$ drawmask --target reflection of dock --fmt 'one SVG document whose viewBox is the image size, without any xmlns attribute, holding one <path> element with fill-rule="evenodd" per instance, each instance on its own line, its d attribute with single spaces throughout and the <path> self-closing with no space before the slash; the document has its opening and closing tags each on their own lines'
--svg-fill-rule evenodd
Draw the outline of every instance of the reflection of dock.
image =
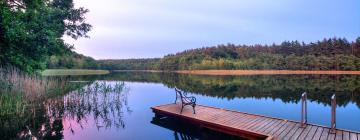
<svg viewBox="0 0 360 140">
<path fill-rule="evenodd" d="M 224 133 L 220 133 L 216 131 L 208 129 L 206 129 L 195 124 L 190 124 L 180 120 L 174 118 L 164 117 L 154 117 L 151 122 L 153 124 L 169 130 L 173 131 L 174 140 L 193 140 L 197 139 L 210 140 L 224 139 L 239 140 L 241 139 L 237 137 L 232 135 L 228 135 Z"/>
<path fill-rule="evenodd" d="M 174 139 L 177 140 L 185 140 L 200 139 L 200 137 L 198 133 L 195 132 L 198 132 L 200 128 L 194 127 L 187 128 L 185 125 L 178 124 L 175 122 L 167 118 L 162 118 L 154 117 L 151 123 L 168 129 L 173 131 L 174 133 Z"/>
<path fill-rule="evenodd" d="M 246 138 L 253 139 L 304 139 L 308 140 L 312 139 L 316 140 L 329 139 L 333 140 L 337 139 L 352 140 L 360 140 L 360 133 L 344 130 L 338 129 L 333 133 L 330 132 L 330 128 L 323 126 L 316 125 L 312 124 L 307 124 L 306 127 L 301 127 L 300 122 L 291 121 L 270 117 L 263 116 L 240 112 L 205 106 L 201 105 L 197 105 L 196 110 L 196 114 L 193 115 L 192 108 L 185 108 L 183 112 L 184 113 L 180 113 L 181 106 L 174 104 L 166 104 L 168 105 L 163 105 L 152 107 L 152 109 L 157 115 L 173 117 L 184 120 L 201 126 L 210 129 Z"/>
</svg>

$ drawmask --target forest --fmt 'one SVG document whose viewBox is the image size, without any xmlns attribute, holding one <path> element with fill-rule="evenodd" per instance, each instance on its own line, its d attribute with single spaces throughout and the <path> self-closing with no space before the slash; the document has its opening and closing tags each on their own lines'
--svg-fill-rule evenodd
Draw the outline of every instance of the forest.
<svg viewBox="0 0 360 140">
<path fill-rule="evenodd" d="M 46 62 L 46 68 L 49 69 L 98 69 L 100 68 L 98 62 L 94 59 L 91 57 L 76 53 L 75 51 L 69 50 L 68 52 L 61 55 L 54 55 L 50 56 L 48 60 Z"/>
<path fill-rule="evenodd" d="M 160 60 L 160 58 L 150 58 L 146 59 L 115 59 L 99 60 L 97 61 L 99 66 L 99 68 L 109 70 L 154 70 L 158 69 L 158 65 Z"/>
<path fill-rule="evenodd" d="M 39 71 L 41 71 L 52 65 L 47 65 L 48 62 L 53 63 L 55 58 L 49 58 L 53 56 L 64 57 L 75 54 L 72 51 L 74 47 L 73 45 L 66 43 L 63 37 L 67 36 L 76 39 L 83 37 L 88 37 L 87 33 L 90 31 L 92 26 L 85 21 L 85 15 L 89 10 L 82 7 L 76 8 L 74 5 L 73 0 L 0 0 L 0 66 L 4 68 L 14 67 L 28 74 L 33 74 Z M 61 63 L 59 66 L 63 66 Z"/>
<path fill-rule="evenodd" d="M 230 44 L 186 50 L 182 52 L 167 55 L 160 59 L 131 59 L 109 60 L 98 60 L 99 68 L 111 70 L 165 70 L 196 70 L 219 69 L 265 69 L 288 70 L 360 70 L 360 37 L 351 42 L 344 38 L 337 38 L 335 37 L 315 42 L 307 43 L 296 41 L 285 41 L 280 44 L 264 45 L 257 44 L 255 45 L 240 45 Z"/>
</svg>

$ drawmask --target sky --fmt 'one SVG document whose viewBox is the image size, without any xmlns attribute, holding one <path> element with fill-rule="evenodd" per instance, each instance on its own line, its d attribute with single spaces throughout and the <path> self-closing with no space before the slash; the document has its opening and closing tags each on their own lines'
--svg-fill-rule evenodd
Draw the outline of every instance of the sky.
<svg viewBox="0 0 360 140">
<path fill-rule="evenodd" d="M 306 42 L 306 43 L 332 37 L 343 37 L 351 41 L 360 36 L 360 0 L 100 0 L 74 0 L 76 7 L 85 7 L 91 11 L 86 14 L 87 22 L 94 26 L 88 34 L 91 38 L 83 38 L 76 40 L 65 37 L 66 42 L 74 45 L 76 52 L 98 59 L 153 58 L 190 49 L 230 43 L 237 44 L 265 44 L 280 43 L 286 40 L 297 40 Z"/>
</svg>

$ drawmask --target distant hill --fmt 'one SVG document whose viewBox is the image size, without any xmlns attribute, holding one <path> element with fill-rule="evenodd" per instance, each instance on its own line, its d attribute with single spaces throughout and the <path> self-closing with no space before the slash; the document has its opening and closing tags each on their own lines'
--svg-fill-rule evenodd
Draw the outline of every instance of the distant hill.
<svg viewBox="0 0 360 140">
<path fill-rule="evenodd" d="M 57 55 L 49 56 L 51 57 L 47 60 L 46 67 L 48 69 L 98 69 L 100 68 L 98 62 L 94 59 L 91 57 L 82 55 L 70 50 L 62 55 Z"/>
<path fill-rule="evenodd" d="M 184 70 L 229 69 L 262 69 L 293 70 L 360 70 L 360 37 L 354 41 L 350 42 L 343 38 L 332 38 L 306 44 L 307 43 L 296 41 L 285 41 L 280 44 L 264 45 L 237 45 L 233 44 L 219 45 L 211 47 L 207 47 L 187 50 L 174 54 L 167 55 L 160 59 L 136 59 L 114 60 L 99 60 L 100 67 L 106 69 L 118 69 L 127 70 L 131 69 L 136 70 Z"/>
<path fill-rule="evenodd" d="M 97 61 L 99 65 L 100 68 L 108 70 L 154 70 L 159 68 L 158 63 L 159 65 L 160 58 L 150 58 L 146 59 L 113 59 L 99 60 Z"/>
</svg>

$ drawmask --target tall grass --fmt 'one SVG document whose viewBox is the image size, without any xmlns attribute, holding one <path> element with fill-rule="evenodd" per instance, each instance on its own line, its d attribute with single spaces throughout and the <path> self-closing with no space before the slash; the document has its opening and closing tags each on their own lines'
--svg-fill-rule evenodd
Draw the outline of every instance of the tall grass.
<svg viewBox="0 0 360 140">
<path fill-rule="evenodd" d="M 57 93 L 62 93 L 68 91 L 71 87 L 67 86 L 69 85 L 66 79 L 62 78 L 50 77 L 43 77 L 37 74 L 28 74 L 24 73 L 17 69 L 13 67 L 0 67 L 0 137 L 6 136 L 10 134 L 16 135 L 16 132 L 26 126 L 30 120 L 36 116 L 36 108 L 41 107 L 42 101 L 50 95 L 62 95 Z"/>
<path fill-rule="evenodd" d="M 34 102 L 25 104 L 26 107 L 17 109 L 19 113 L 17 116 L 11 115 L 0 116 L 0 138 L 9 139 L 15 138 L 22 139 L 29 139 L 33 138 L 38 139 L 46 139 L 51 138 L 55 139 L 62 136 L 62 131 L 68 130 L 72 133 L 76 131 L 72 126 L 82 125 L 87 123 L 88 119 L 94 118 L 93 119 L 97 128 L 100 129 L 104 127 L 105 129 L 113 127 L 120 128 L 125 128 L 125 122 L 123 121 L 124 111 L 130 113 L 132 112 L 128 104 L 128 94 L 129 88 L 126 87 L 124 82 L 110 82 L 110 83 L 103 81 L 101 82 L 96 81 L 92 82 L 68 82 L 75 86 L 69 86 L 68 88 L 62 89 L 62 92 L 66 92 L 66 94 L 51 94 L 45 93 L 45 95 L 57 95 L 55 96 L 46 96 L 41 100 L 37 100 Z M 69 120 L 77 120 L 75 121 L 63 121 L 64 119 Z M 20 101 L 23 99 L 16 99 L 16 101 Z M 14 109 L 15 107 L 7 107 Z M 62 125 L 65 124 L 66 128 Z"/>
<path fill-rule="evenodd" d="M 16 118 L 26 117 L 27 113 L 29 113 L 30 108 L 30 104 L 35 103 L 46 95 L 50 93 L 57 93 L 62 90 L 59 89 L 64 89 L 66 85 L 67 81 L 62 79 L 51 77 L 53 78 L 42 77 L 36 74 L 32 74 L 32 75 L 24 73 L 17 69 L 13 67 L 8 67 L 6 68 L 0 67 L 0 118 L 18 117 Z"/>
<path fill-rule="evenodd" d="M 36 74 L 29 75 L 29 74 L 24 73 L 17 69 L 12 67 L 8 68 L 0 68 L 0 84 L 1 88 L 0 91 L 3 95 L 4 93 L 13 94 L 23 94 L 26 98 L 27 99 L 37 99 L 37 98 L 42 96 L 57 89 L 65 87 L 66 83 L 66 81 L 62 79 L 56 78 L 46 77 L 42 77 Z"/>
</svg>

